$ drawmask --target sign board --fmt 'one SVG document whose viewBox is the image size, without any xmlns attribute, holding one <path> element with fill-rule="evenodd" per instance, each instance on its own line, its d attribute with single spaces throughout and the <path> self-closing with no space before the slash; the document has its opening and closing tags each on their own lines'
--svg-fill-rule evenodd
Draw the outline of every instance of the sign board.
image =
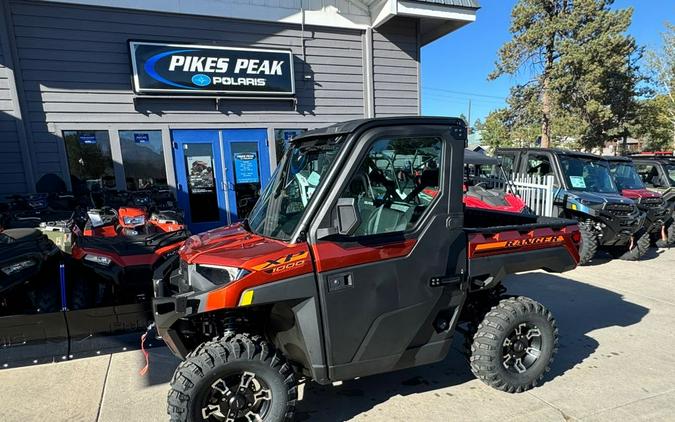
<svg viewBox="0 0 675 422">
<path fill-rule="evenodd" d="M 244 152 L 240 153 L 235 153 L 234 156 L 235 180 L 236 183 L 258 183 L 260 180 L 258 168 L 258 163 L 257 152 Z"/>
<path fill-rule="evenodd" d="M 81 144 L 83 144 L 92 145 L 97 143 L 96 134 L 94 133 L 80 133 L 79 136 L 79 140 Z"/>
<path fill-rule="evenodd" d="M 148 143 L 149 141 L 149 134 L 147 133 L 134 133 L 134 139 L 135 143 L 140 144 Z"/>
<path fill-rule="evenodd" d="M 172 44 L 130 41 L 129 45 L 132 65 L 134 90 L 140 94 L 164 94 L 168 93 L 190 95 L 198 94 L 262 96 L 291 96 L 295 94 L 293 63 L 292 52 L 281 50 L 249 49 L 183 44 Z"/>
</svg>

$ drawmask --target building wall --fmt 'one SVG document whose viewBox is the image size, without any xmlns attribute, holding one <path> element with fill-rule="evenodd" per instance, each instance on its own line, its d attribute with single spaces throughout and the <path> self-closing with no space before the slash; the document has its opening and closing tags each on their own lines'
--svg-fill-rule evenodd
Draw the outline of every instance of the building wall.
<svg viewBox="0 0 675 422">
<path fill-rule="evenodd" d="M 26 176 L 19 137 L 19 107 L 15 100 L 13 89 L 12 73 L 7 66 L 11 54 L 7 35 L 0 34 L 0 195 L 16 192 L 23 192 L 29 189 L 27 185 Z M 0 27 L 3 23 L 3 10 L 0 5 Z"/>
<path fill-rule="evenodd" d="M 375 117 L 382 117 L 404 115 L 419 115 L 419 61 L 420 47 L 417 36 L 417 20 L 408 18 L 393 18 L 373 33 L 373 60 Z"/>
<path fill-rule="evenodd" d="M 11 1 L 9 17 L 15 36 L 14 41 L 18 57 L 17 76 L 24 89 L 25 109 L 23 113 L 28 129 L 29 143 L 34 153 L 36 178 L 47 173 L 60 174 L 65 180 L 69 178 L 61 132 L 65 130 L 121 129 L 220 128 L 250 127 L 273 128 L 314 128 L 345 120 L 364 117 L 364 31 L 306 26 L 303 34 L 299 25 L 224 19 L 30 1 Z M 274 100 L 221 100 L 217 108 L 214 99 L 142 98 L 132 93 L 128 45 L 130 39 L 167 42 L 213 44 L 230 46 L 291 49 L 294 56 L 297 102 Z M 373 36 L 374 59 L 375 109 L 376 116 L 417 114 L 419 104 L 417 77 L 419 49 L 415 19 L 393 19 Z M 5 103 L 0 90 L 0 107 L 8 107 Z M 19 177 L 12 176 L 18 192 Z M 0 128 L 12 127 L 0 122 Z"/>
</svg>

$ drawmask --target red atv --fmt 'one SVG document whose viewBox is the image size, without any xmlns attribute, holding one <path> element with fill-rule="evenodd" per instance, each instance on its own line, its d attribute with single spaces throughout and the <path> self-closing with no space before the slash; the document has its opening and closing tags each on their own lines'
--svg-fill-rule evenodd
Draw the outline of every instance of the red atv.
<svg viewBox="0 0 675 422">
<path fill-rule="evenodd" d="M 507 188 L 510 182 L 503 170 L 499 160 L 484 154 L 464 149 L 464 177 L 463 188 L 464 192 L 463 201 L 464 205 L 469 208 L 507 212 L 531 214 L 531 211 L 520 197 Z M 430 199 L 435 197 L 438 191 L 434 188 L 424 188 L 422 194 Z"/>
</svg>

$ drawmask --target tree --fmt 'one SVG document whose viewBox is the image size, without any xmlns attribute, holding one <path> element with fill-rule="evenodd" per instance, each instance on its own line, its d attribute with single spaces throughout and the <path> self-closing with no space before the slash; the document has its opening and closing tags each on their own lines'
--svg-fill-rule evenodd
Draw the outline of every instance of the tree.
<svg viewBox="0 0 675 422">
<path fill-rule="evenodd" d="M 671 127 L 671 148 L 675 148 L 675 25 L 666 22 L 665 30 L 662 34 L 663 46 L 661 51 L 651 51 L 647 53 L 648 62 L 652 72 L 652 79 L 655 83 L 656 92 L 664 96 L 659 101 L 663 103 L 662 105 Z"/>
<path fill-rule="evenodd" d="M 625 34 L 632 17 L 632 9 L 611 10 L 612 0 L 519 0 L 513 10 L 511 28 L 513 38 L 501 47 L 495 70 L 488 76 L 491 80 L 506 74 L 514 75 L 527 70 L 527 82 L 513 87 L 509 100 L 514 117 L 521 127 L 529 127 L 535 123 L 540 125 L 541 147 L 551 146 L 556 115 L 580 116 L 578 121 L 584 124 L 582 142 L 588 147 L 602 144 L 610 131 L 624 124 L 634 110 L 635 86 L 639 80 L 635 63 L 639 52 L 634 40 Z"/>
<path fill-rule="evenodd" d="M 486 117 L 484 123 L 480 121 L 476 121 L 476 130 L 480 131 L 483 144 L 494 149 L 501 146 L 507 146 L 511 145 L 510 140 L 510 132 L 507 126 L 508 112 L 506 109 L 502 108 L 491 112 Z"/>
<path fill-rule="evenodd" d="M 632 134 L 645 140 L 646 142 L 645 149 L 650 151 L 667 150 L 671 145 L 672 141 L 675 136 L 675 128 L 672 121 L 672 100 L 666 95 L 659 95 L 653 98 L 645 99 L 640 102 L 639 118 L 634 123 L 631 129 Z"/>
</svg>

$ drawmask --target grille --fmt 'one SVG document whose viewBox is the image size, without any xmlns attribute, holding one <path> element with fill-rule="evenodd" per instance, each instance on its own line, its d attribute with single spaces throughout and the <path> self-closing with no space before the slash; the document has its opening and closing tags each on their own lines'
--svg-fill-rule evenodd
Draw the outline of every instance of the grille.
<svg viewBox="0 0 675 422">
<path fill-rule="evenodd" d="M 609 204 L 605 206 L 605 210 L 615 216 L 622 217 L 626 217 L 630 215 L 634 212 L 634 206 L 630 204 Z"/>
<path fill-rule="evenodd" d="M 641 205 L 651 208 L 654 208 L 662 206 L 664 202 L 662 198 L 642 198 L 640 202 Z"/>
</svg>

